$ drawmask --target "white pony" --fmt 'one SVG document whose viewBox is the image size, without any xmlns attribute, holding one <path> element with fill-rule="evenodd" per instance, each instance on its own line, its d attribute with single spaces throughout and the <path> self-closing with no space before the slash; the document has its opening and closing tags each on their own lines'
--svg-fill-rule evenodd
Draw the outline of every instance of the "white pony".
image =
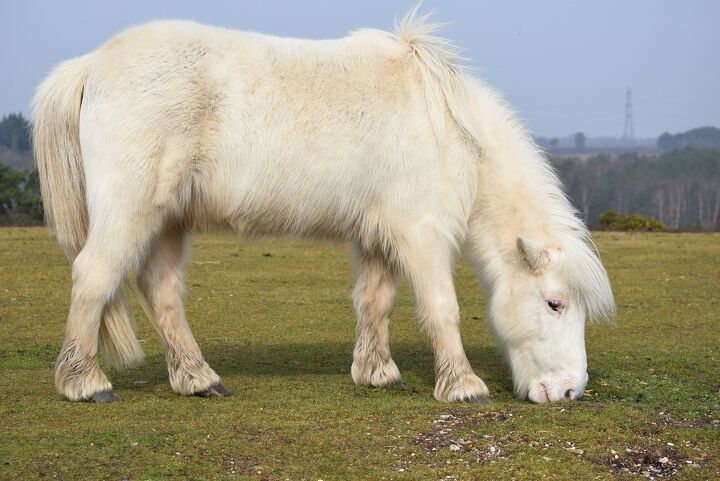
<svg viewBox="0 0 720 481">
<path fill-rule="evenodd" d="M 39 88 L 34 103 L 34 142 L 47 220 L 72 263 L 73 290 L 64 343 L 56 364 L 55 381 L 58 391 L 72 401 L 108 402 L 118 399 L 98 363 L 99 346 L 115 367 L 134 365 L 143 358 L 123 285 L 133 268 L 159 334 L 166 344 L 170 385 L 182 395 L 229 395 L 215 371 L 206 363 L 186 321 L 183 308 L 183 264 L 190 230 L 226 227 L 248 236 L 279 235 L 349 239 L 354 243 L 357 277 L 353 297 L 358 319 L 352 378 L 360 386 L 396 386 L 402 378 L 389 350 L 388 325 L 399 275 L 408 279 L 415 296 L 421 325 L 430 337 L 435 356 L 435 398 L 447 402 L 480 402 L 488 400 L 488 388 L 472 369 L 462 346 L 452 270 L 456 255 L 463 246 L 488 286 L 490 322 L 511 367 L 517 396 L 539 402 L 578 398 L 587 382 L 584 319 L 614 315 L 614 303 L 608 277 L 551 167 L 499 95 L 462 70 L 451 43 L 432 34 L 436 28 L 413 10 L 391 32 L 359 30 L 342 39 L 324 41 L 285 39 L 176 21 L 155 23 L 126 30 L 93 52 L 60 64 Z"/>
</svg>

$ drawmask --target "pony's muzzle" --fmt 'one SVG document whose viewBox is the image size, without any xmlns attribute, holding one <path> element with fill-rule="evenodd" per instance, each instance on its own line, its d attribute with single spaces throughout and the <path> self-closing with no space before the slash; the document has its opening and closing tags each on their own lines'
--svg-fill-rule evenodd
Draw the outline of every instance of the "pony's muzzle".
<svg viewBox="0 0 720 481">
<path fill-rule="evenodd" d="M 528 399 L 533 402 L 540 403 L 574 400 L 581 398 L 584 392 L 584 387 L 587 382 L 587 374 L 585 374 L 582 382 L 571 378 L 564 378 L 559 382 L 550 380 L 544 381 L 533 387 L 531 387 L 528 393 Z"/>
</svg>

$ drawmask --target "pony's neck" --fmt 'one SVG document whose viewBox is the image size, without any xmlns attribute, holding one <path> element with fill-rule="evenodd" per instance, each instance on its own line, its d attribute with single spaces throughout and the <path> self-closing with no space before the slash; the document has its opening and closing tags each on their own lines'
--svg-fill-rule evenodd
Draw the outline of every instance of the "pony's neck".
<svg viewBox="0 0 720 481">
<path fill-rule="evenodd" d="M 469 246 L 473 258 L 491 280 L 518 257 L 517 238 L 521 236 L 538 241 L 548 246 L 561 245 L 563 236 L 573 232 L 577 234 L 585 230 L 563 192 L 557 177 L 542 153 L 499 96 L 490 90 L 485 88 L 476 90 L 475 118 L 478 122 L 483 141 L 481 157 L 478 164 L 478 186 L 476 199 L 470 221 Z"/>
<path fill-rule="evenodd" d="M 591 244 L 588 230 L 576 214 L 551 166 L 501 98 L 491 90 L 469 81 L 472 92 L 472 118 L 477 122 L 481 153 L 478 160 L 478 188 L 469 223 L 468 250 L 491 290 L 500 278 L 515 271 L 521 259 L 517 241 L 519 236 L 535 241 L 549 249 L 556 248 L 561 260 L 555 264 L 591 319 L 612 318 L 616 314 L 612 291 L 607 274 Z"/>
</svg>

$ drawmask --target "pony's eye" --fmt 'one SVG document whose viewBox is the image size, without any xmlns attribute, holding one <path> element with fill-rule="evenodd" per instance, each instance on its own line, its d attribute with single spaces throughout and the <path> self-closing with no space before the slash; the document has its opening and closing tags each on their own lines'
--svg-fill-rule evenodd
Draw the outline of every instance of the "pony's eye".
<svg viewBox="0 0 720 481">
<path fill-rule="evenodd" d="M 560 312 L 561 311 L 563 306 L 561 302 L 558 300 L 553 300 L 548 300 L 547 303 L 548 307 L 552 310 L 556 312 Z"/>
</svg>

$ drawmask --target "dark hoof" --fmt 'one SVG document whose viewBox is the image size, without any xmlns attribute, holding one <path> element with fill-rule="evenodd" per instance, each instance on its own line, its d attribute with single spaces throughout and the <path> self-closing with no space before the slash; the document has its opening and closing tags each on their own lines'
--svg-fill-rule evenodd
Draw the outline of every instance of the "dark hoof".
<svg viewBox="0 0 720 481">
<path fill-rule="evenodd" d="M 486 404 L 491 403 L 491 399 L 487 396 L 483 395 L 475 395 L 473 396 L 466 396 L 462 398 L 461 402 L 465 403 L 476 404 Z"/>
<path fill-rule="evenodd" d="M 387 387 L 397 389 L 403 389 L 407 386 L 406 385 L 402 379 L 399 379 L 392 383 L 387 385 Z"/>
<path fill-rule="evenodd" d="M 120 397 L 111 390 L 103 391 L 94 394 L 92 398 L 88 401 L 96 404 L 107 403 L 115 402 L 120 400 Z"/>
<path fill-rule="evenodd" d="M 217 383 L 206 390 L 194 394 L 197 396 L 202 397 L 228 397 L 233 395 L 233 393 L 225 388 L 221 383 Z"/>
</svg>

